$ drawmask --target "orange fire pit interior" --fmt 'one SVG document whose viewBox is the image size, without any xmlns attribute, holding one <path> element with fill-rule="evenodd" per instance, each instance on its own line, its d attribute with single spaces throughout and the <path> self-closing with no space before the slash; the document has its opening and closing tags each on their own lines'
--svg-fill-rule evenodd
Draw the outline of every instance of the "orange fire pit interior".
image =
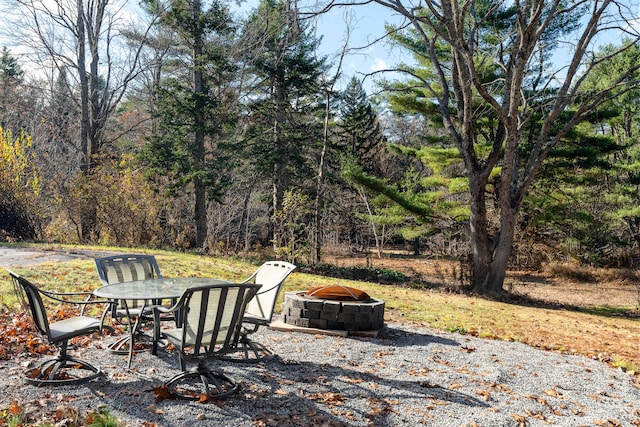
<svg viewBox="0 0 640 427">
<path fill-rule="evenodd" d="M 329 286 L 317 287 L 310 290 L 305 293 L 306 297 L 329 300 L 342 301 L 368 301 L 372 298 L 365 292 L 355 288 L 338 285 L 331 285 Z"/>
</svg>

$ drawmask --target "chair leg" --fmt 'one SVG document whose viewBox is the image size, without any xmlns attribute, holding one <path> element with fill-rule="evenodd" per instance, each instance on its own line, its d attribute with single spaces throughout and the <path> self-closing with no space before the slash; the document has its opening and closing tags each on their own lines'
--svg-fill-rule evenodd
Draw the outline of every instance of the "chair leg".
<svg viewBox="0 0 640 427">
<path fill-rule="evenodd" d="M 261 343 L 257 343 L 251 340 L 247 335 L 242 335 L 238 343 L 237 351 L 233 353 L 230 353 L 220 358 L 222 360 L 233 362 L 256 363 L 261 361 L 268 357 L 273 355 L 272 351 Z"/>
<path fill-rule="evenodd" d="M 125 355 L 129 355 L 129 349 L 131 338 L 130 334 L 126 334 L 107 346 L 110 352 L 114 354 Z M 138 333 L 135 337 L 134 342 L 134 351 L 146 351 L 153 350 L 153 348 L 146 348 L 148 347 L 147 343 L 143 344 L 142 345 L 140 341 L 153 341 L 152 337 L 142 333 Z M 135 349 L 136 344 L 140 344 L 141 348 Z M 151 344 L 153 347 L 153 342 Z"/>
<path fill-rule="evenodd" d="M 50 359 L 43 362 L 37 366 L 24 372 L 25 381 L 29 384 L 38 386 L 45 385 L 67 385 L 83 383 L 94 379 L 101 375 L 101 370 L 87 362 L 66 355 L 62 355 L 55 359 Z"/>
<path fill-rule="evenodd" d="M 238 391 L 239 385 L 232 379 L 220 371 L 210 369 L 200 362 L 198 366 L 183 372 L 175 376 L 168 381 L 164 385 L 174 397 L 191 400 L 202 400 L 204 395 L 208 399 L 222 399 Z M 199 385 L 194 385 L 194 379 L 199 380 Z"/>
</svg>

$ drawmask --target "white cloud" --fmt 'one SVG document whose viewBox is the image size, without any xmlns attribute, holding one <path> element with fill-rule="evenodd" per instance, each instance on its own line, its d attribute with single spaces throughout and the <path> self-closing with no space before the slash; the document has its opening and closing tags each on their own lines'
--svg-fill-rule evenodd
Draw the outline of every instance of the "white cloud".
<svg viewBox="0 0 640 427">
<path fill-rule="evenodd" d="M 370 68 L 370 70 L 374 72 L 377 71 L 383 70 L 388 68 L 388 65 L 385 59 L 381 58 L 375 58 L 373 63 Z"/>
</svg>

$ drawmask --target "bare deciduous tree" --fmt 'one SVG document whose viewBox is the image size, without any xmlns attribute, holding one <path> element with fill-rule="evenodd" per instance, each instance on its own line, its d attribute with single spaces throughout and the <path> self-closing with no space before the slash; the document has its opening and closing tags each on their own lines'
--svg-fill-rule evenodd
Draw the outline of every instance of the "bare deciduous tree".
<svg viewBox="0 0 640 427">
<path fill-rule="evenodd" d="M 124 16 L 122 4 L 118 4 L 113 0 L 84 1 L 58 0 L 14 0 L 12 4 L 18 24 L 13 27 L 12 37 L 18 38 L 27 55 L 44 77 L 51 80 L 50 89 L 63 89 L 68 94 L 78 94 L 69 98 L 79 111 L 79 140 L 75 145 L 77 152 L 77 169 L 89 175 L 103 146 L 113 141 L 105 131 L 106 125 L 125 93 L 129 84 L 139 72 L 139 54 L 144 42 L 144 38 L 135 46 L 124 44 L 124 39 L 120 39 L 120 30 L 125 26 L 120 16 Z M 89 201 L 82 223 L 82 234 L 85 239 L 94 231 L 96 217 L 90 206 L 95 205 Z M 56 99 L 55 92 L 49 99 Z M 60 84 L 68 86 L 60 88 Z"/>
</svg>

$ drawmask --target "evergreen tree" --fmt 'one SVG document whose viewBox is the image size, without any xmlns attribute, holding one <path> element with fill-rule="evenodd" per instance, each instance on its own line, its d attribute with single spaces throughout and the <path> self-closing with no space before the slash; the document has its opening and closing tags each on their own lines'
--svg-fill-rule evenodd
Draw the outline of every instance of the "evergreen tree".
<svg viewBox="0 0 640 427">
<path fill-rule="evenodd" d="M 285 191 L 299 187 L 313 176 L 312 159 L 322 138 L 322 122 L 318 119 L 322 100 L 321 80 L 325 69 L 324 58 L 317 59 L 316 54 L 319 41 L 309 34 L 298 19 L 297 10 L 290 8 L 290 4 L 281 0 L 263 0 L 248 20 L 244 33 L 244 44 L 255 47 L 248 50 L 247 55 L 250 71 L 255 78 L 254 89 L 250 95 L 248 104 L 250 125 L 247 134 L 247 154 L 251 168 L 259 178 L 269 182 L 272 190 L 271 203 L 271 216 L 282 209 Z M 279 247 L 281 238 L 277 231 L 272 229 L 274 247 Z"/>
<path fill-rule="evenodd" d="M 381 126 L 377 114 L 368 100 L 366 92 L 357 78 L 353 76 L 341 97 L 340 112 L 340 119 L 337 125 L 337 132 L 338 144 L 346 149 L 343 150 L 354 158 L 365 171 L 374 173 L 380 171 L 379 158 L 384 142 Z"/>
<path fill-rule="evenodd" d="M 16 108 L 19 104 L 19 86 L 23 80 L 24 72 L 19 65 L 17 60 L 9 51 L 6 47 L 3 47 L 0 57 L 0 127 L 18 129 L 22 127 L 20 121 L 21 112 Z"/>
<path fill-rule="evenodd" d="M 220 198 L 231 177 L 230 149 L 233 144 L 233 129 L 237 120 L 236 95 L 232 85 L 235 69 L 231 54 L 234 30 L 228 9 L 224 2 L 214 1 L 206 11 L 198 0 L 186 1 L 171 0 L 161 23 L 177 33 L 186 53 L 183 57 L 175 59 L 188 62 L 189 76 L 179 71 L 164 79 L 156 89 L 157 99 L 157 131 L 150 139 L 144 154 L 149 166 L 149 176 L 168 182 L 171 193 L 188 188 L 193 191 L 194 203 L 193 217 L 195 225 L 195 246 L 202 247 L 206 246 L 207 228 L 206 200 Z"/>
<path fill-rule="evenodd" d="M 3 47 L 2 52 L 0 56 L 0 80 L 4 86 L 5 83 L 17 83 L 21 82 L 24 75 L 24 72 L 19 65 L 16 58 L 12 56 L 8 49 L 5 47 Z"/>
<path fill-rule="evenodd" d="M 612 90 L 608 100 L 582 124 L 574 129 L 551 153 L 547 165 L 542 169 L 540 181 L 534 188 L 527 206 L 525 218 L 530 230 L 554 236 L 553 242 L 562 246 L 554 248 L 553 253 L 560 253 L 593 265 L 624 265 L 632 259 L 631 250 L 637 251 L 640 243 L 640 191 L 639 124 L 637 118 L 640 107 L 640 90 L 620 85 L 619 89 Z M 618 78 L 637 63 L 640 56 L 640 47 L 632 44 L 624 53 L 613 58 L 607 57 L 618 48 L 613 45 L 604 46 L 597 54 L 595 58 L 605 58 L 584 81 L 583 93 L 587 96 L 615 83 Z M 630 77 L 637 80 L 638 75 Z"/>
<path fill-rule="evenodd" d="M 605 262 L 605 252 L 610 251 L 616 239 L 612 214 L 617 209 L 614 194 L 614 183 L 621 171 L 615 161 L 626 149 L 609 135 L 594 132 L 594 124 L 587 121 L 577 126 L 551 151 L 539 177 L 525 201 L 519 226 L 522 235 L 518 243 L 518 248 L 527 254 L 529 267 L 538 267 L 541 261 L 564 261 L 568 259 L 578 259 L 585 264 L 600 265 Z M 532 250 L 533 246 L 542 249 L 546 258 Z M 599 114 L 599 121 L 604 119 L 604 114 Z"/>
</svg>

